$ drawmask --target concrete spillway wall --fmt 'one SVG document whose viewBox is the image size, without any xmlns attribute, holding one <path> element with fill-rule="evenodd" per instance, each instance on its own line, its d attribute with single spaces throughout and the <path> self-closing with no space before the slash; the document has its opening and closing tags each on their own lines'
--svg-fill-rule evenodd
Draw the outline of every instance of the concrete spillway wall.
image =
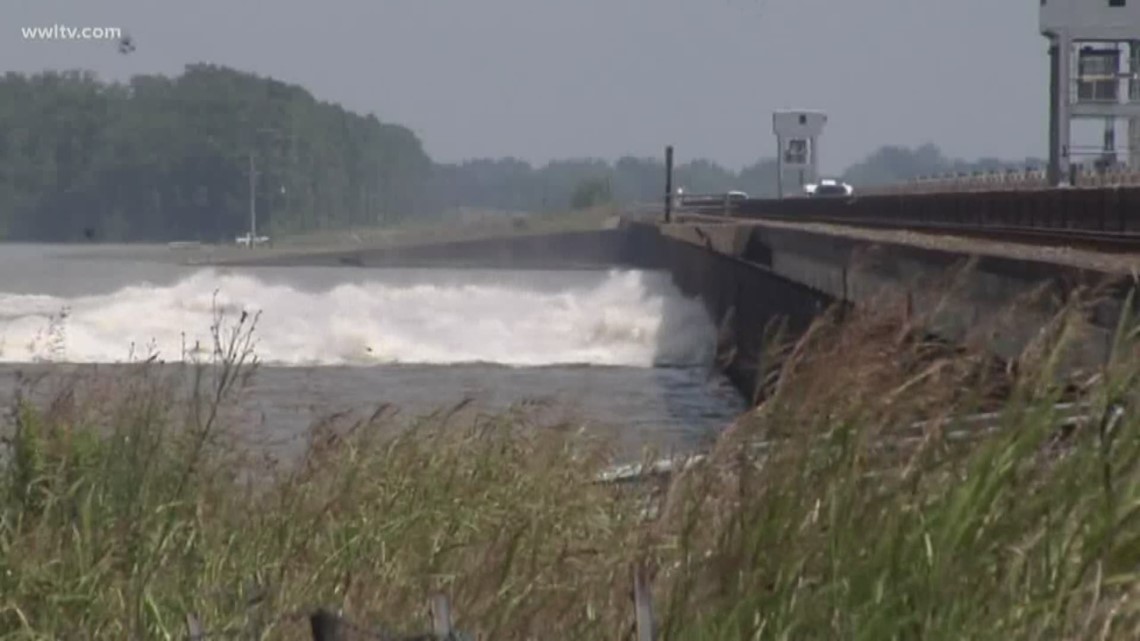
<svg viewBox="0 0 1140 641">
<path fill-rule="evenodd" d="M 874 242 L 853 237 L 792 228 L 749 224 L 682 224 L 663 226 L 664 234 L 768 268 L 772 272 L 854 306 L 900 304 L 913 314 L 922 316 L 930 333 L 954 342 L 978 341 L 1000 357 L 1016 358 L 1076 295 L 1095 295 L 1096 301 L 1083 304 L 1079 340 L 1075 340 L 1068 353 L 1069 366 L 1091 368 L 1103 363 L 1111 346 L 1112 335 L 1124 309 L 1124 297 L 1131 285 L 1130 278 L 1050 261 L 990 255 L 972 255 L 907 244 Z"/>
<path fill-rule="evenodd" d="M 746 224 L 660 224 L 628 222 L 618 229 L 475 240 L 408 247 L 258 258 L 249 265 L 355 265 L 365 267 L 423 267 L 537 269 L 601 269 L 618 266 L 667 271 L 683 294 L 701 298 L 718 331 L 718 365 L 748 399 L 757 400 L 758 385 L 777 363 L 766 355 L 766 331 L 781 321 L 792 336 L 805 329 L 824 310 L 836 303 L 859 306 L 904 303 L 908 312 L 923 316 L 928 330 L 950 341 L 981 340 L 999 356 L 1017 357 L 1076 291 L 1111 281 L 1107 274 L 1048 262 L 990 256 L 978 257 L 909 245 L 884 243 L 793 228 Z M 1103 363 L 1124 304 L 1118 282 L 1107 297 L 1085 310 L 1086 328 L 1073 357 L 1075 364 L 1087 366 Z"/>
<path fill-rule="evenodd" d="M 230 265 L 410 267 L 509 269 L 603 269 L 618 266 L 669 272 L 677 288 L 687 296 L 699 297 L 719 331 L 717 364 L 746 398 L 754 398 L 758 380 L 773 364 L 763 359 L 764 330 L 783 320 L 791 333 L 806 328 L 815 316 L 832 302 L 832 296 L 729 253 L 715 251 L 663 233 L 658 225 L 650 223 L 629 223 L 617 229 L 484 239 L 392 248 L 262 256 L 226 263 Z"/>
<path fill-rule="evenodd" d="M 717 352 L 718 366 L 749 401 L 759 401 L 764 379 L 778 364 L 767 350 L 773 330 L 779 328 L 791 335 L 804 331 L 816 317 L 834 302 L 833 296 L 783 276 L 764 266 L 662 233 L 657 225 L 640 224 L 627 226 L 626 261 L 640 268 L 666 270 L 682 293 L 700 298 L 719 329 Z"/>
</svg>

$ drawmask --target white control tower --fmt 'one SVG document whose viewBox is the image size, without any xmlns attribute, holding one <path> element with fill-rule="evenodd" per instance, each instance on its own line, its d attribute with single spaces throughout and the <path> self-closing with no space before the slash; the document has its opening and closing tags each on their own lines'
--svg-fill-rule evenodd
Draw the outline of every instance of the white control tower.
<svg viewBox="0 0 1140 641">
<path fill-rule="evenodd" d="M 823 112 L 804 110 L 784 110 L 773 113 L 773 130 L 777 138 L 778 146 L 778 197 L 783 198 L 790 193 L 802 195 L 804 186 L 817 183 L 819 178 L 818 162 L 819 152 L 818 142 L 828 118 Z"/>
</svg>

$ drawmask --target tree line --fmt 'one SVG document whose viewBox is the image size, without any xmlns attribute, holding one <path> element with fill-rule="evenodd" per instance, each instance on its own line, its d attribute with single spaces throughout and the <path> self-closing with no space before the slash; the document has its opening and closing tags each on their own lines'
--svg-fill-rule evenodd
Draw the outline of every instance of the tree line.
<svg viewBox="0 0 1140 641">
<path fill-rule="evenodd" d="M 103 82 L 90 72 L 9 73 L 0 78 L 0 239 L 53 241 L 226 240 L 249 229 L 251 169 L 260 230 L 277 235 L 304 230 L 385 225 L 413 216 L 433 216 L 459 208 L 530 212 L 562 211 L 607 203 L 658 201 L 664 190 L 664 167 L 661 159 L 628 157 L 612 162 L 594 159 L 560 160 L 538 167 L 514 158 L 472 160 L 459 163 L 434 163 L 411 130 L 319 100 L 299 86 L 215 65 L 196 64 L 176 77 L 143 74 L 123 83 Z M 930 173 L 995 167 L 946 159 L 932 144 L 914 150 L 887 146 L 851 168 L 845 175 L 858 184 L 886 183 Z M 738 189 L 760 197 L 776 194 L 776 160 L 762 159 L 738 172 L 704 159 L 678 165 L 675 182 L 691 193 L 718 193 Z"/>
<path fill-rule="evenodd" d="M 0 237 L 62 241 L 82 239 L 132 240 L 185 239 L 218 240 L 248 229 L 251 165 L 255 179 L 255 202 L 268 228 L 278 233 L 311 228 L 376 224 L 378 213 L 412 211 L 432 172 L 432 164 L 412 131 L 317 100 L 302 88 L 212 65 L 193 65 L 178 77 L 136 76 L 127 83 L 104 83 L 88 72 L 52 72 L 27 76 L 8 72 L 0 81 Z"/>
</svg>

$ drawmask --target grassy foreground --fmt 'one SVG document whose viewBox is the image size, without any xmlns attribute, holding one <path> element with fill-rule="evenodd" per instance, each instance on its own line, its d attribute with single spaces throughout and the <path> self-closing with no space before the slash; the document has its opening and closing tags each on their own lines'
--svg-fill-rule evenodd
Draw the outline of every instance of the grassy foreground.
<svg viewBox="0 0 1140 641">
<path fill-rule="evenodd" d="M 1076 335 L 1063 317 L 1009 376 L 998 372 L 979 354 L 940 351 L 885 313 L 820 325 L 791 349 L 772 398 L 726 433 L 710 457 L 662 486 L 623 488 L 595 483 L 608 449 L 579 435 L 533 429 L 522 411 L 457 423 L 444 413 L 401 427 L 382 410 L 365 424 L 316 426 L 301 460 L 275 462 L 241 446 L 224 410 L 253 370 L 247 322 L 220 332 L 214 361 L 173 373 L 142 362 L 126 374 L 73 383 L 45 403 L 17 400 L 4 427 L 5 448 L 0 456 L 0 639 L 185 639 L 184 616 L 193 611 L 217 638 L 307 639 L 304 614 L 320 604 L 343 610 L 354 622 L 426 629 L 425 598 L 436 589 L 451 595 L 459 627 L 491 639 L 623 639 L 632 621 L 629 564 L 649 563 L 661 631 L 666 639 L 1128 639 L 1140 637 L 1140 413 L 1137 409 L 1138 332 L 1123 324 L 1112 361 L 1076 384 L 1089 419 L 1060 431 L 1054 403 L 1062 392 L 1052 369 Z M 993 386 L 1010 388 L 998 430 L 967 441 L 949 439 L 953 420 L 913 429 L 914 419 L 969 413 Z"/>
</svg>

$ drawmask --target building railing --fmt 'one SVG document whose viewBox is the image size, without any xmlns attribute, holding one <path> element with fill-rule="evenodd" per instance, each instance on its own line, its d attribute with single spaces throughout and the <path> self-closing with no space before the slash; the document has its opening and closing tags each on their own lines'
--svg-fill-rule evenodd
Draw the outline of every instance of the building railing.
<svg viewBox="0 0 1140 641">
<path fill-rule="evenodd" d="M 1023 170 L 962 173 L 950 173 L 922 176 L 903 183 L 862 188 L 856 187 L 856 194 L 894 194 L 1034 190 L 1048 188 L 1046 169 L 1028 168 Z M 1069 175 L 1072 187 L 1140 186 L 1140 171 L 1127 167 L 1102 169 L 1091 167 L 1079 166 Z"/>
</svg>

